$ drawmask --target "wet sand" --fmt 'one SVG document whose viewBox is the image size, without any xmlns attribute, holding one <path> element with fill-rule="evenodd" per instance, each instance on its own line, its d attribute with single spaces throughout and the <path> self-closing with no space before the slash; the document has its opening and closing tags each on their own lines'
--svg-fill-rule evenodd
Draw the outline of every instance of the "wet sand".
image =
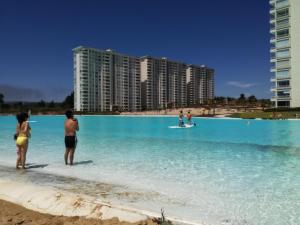
<svg viewBox="0 0 300 225">
<path fill-rule="evenodd" d="M 133 223 L 124 222 L 120 222 L 117 218 L 113 218 L 108 220 L 92 219 L 87 219 L 89 218 L 74 216 L 76 217 L 57 216 L 41 213 L 27 209 L 23 207 L 13 203 L 2 200 L 0 200 L 0 224 L 3 225 L 140 225 L 158 225 L 150 219 L 144 221 Z"/>
</svg>

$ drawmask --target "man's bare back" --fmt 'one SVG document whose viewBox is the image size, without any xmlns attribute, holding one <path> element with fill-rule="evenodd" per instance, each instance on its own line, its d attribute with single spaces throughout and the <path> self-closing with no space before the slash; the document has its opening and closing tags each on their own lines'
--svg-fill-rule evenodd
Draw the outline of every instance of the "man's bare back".
<svg viewBox="0 0 300 225">
<path fill-rule="evenodd" d="M 80 130 L 79 129 L 78 122 L 76 119 L 72 118 L 70 119 L 66 119 L 65 122 L 65 136 L 76 136 L 76 131 Z"/>
</svg>

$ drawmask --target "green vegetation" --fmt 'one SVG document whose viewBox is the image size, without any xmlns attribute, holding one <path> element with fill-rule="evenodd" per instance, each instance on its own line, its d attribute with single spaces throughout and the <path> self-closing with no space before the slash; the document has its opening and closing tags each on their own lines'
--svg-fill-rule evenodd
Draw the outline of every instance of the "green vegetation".
<svg viewBox="0 0 300 225">
<path fill-rule="evenodd" d="M 5 100 L 4 95 L 0 93 L 0 113 L 5 114 L 15 114 L 22 111 L 26 111 L 31 110 L 32 114 L 64 114 L 64 112 L 68 109 L 73 109 L 74 107 L 74 94 L 73 92 L 68 96 L 67 96 L 63 102 L 56 102 L 52 101 L 50 102 L 46 102 L 42 100 L 38 102 L 5 102 Z"/>
<path fill-rule="evenodd" d="M 222 106 L 226 106 L 237 107 L 237 106 L 242 107 L 260 107 L 264 109 L 266 108 L 270 108 L 271 107 L 271 103 L 269 99 L 258 99 L 253 95 L 246 97 L 245 94 L 241 93 L 239 98 L 227 97 L 215 97 L 214 102 L 214 104 Z"/>
<path fill-rule="evenodd" d="M 252 119 L 258 118 L 267 119 L 293 119 L 297 118 L 300 119 L 300 110 L 296 110 L 298 111 L 289 111 L 271 112 L 266 111 L 256 112 L 252 112 L 236 113 L 229 116 L 235 118 Z"/>
</svg>

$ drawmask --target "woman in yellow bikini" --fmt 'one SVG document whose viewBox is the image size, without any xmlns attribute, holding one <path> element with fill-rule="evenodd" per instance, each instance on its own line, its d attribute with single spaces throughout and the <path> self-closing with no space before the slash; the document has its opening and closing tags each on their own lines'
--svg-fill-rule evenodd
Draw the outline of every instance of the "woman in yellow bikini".
<svg viewBox="0 0 300 225">
<path fill-rule="evenodd" d="M 17 154 L 18 154 L 16 163 L 16 167 L 18 170 L 20 165 L 23 169 L 25 169 L 26 158 L 26 154 L 27 152 L 30 135 L 31 129 L 28 122 L 29 114 L 25 113 L 21 112 L 23 113 L 20 113 L 16 116 L 18 121 L 18 123 L 16 127 L 16 136 Z"/>
</svg>

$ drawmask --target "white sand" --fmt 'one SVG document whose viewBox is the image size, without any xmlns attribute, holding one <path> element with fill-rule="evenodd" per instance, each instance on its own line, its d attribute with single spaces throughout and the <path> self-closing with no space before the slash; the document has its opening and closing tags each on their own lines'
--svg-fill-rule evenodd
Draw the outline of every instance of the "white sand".
<svg viewBox="0 0 300 225">
<path fill-rule="evenodd" d="M 60 191 L 53 188 L 22 183 L 9 181 L 0 180 L 0 199 L 15 203 L 24 207 L 41 213 L 44 213 L 61 216 L 80 216 L 90 218 L 95 218 L 103 220 L 117 218 L 121 221 L 133 223 L 146 220 L 150 218 L 157 218 L 161 215 L 150 212 L 117 205 L 112 205 L 101 202 L 95 198 L 89 196 Z M 202 225 L 199 224 L 174 218 L 166 218 L 175 224 L 196 225 Z"/>
</svg>

